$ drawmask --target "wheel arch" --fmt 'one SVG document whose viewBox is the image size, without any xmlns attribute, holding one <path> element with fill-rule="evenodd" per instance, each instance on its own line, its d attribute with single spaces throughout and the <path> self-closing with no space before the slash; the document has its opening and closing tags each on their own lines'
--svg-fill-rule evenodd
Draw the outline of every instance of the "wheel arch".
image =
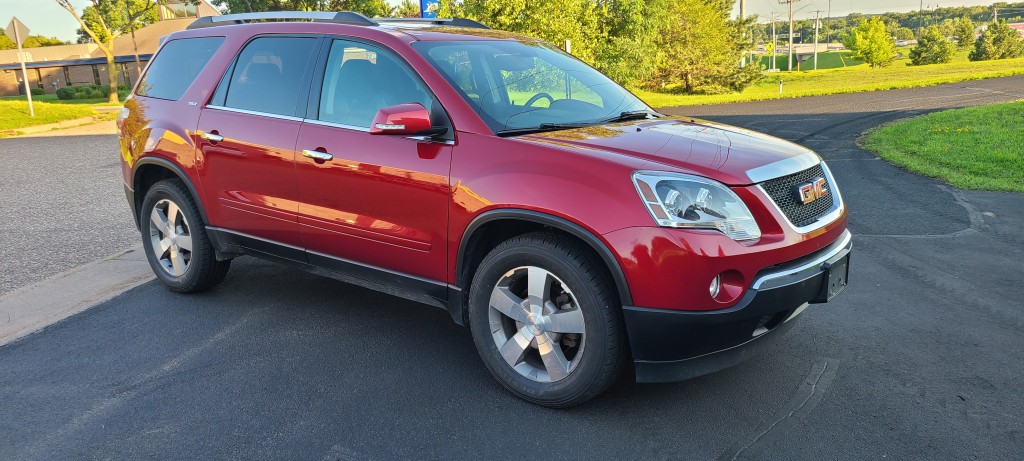
<svg viewBox="0 0 1024 461">
<path fill-rule="evenodd" d="M 205 224 L 209 224 L 209 220 L 197 190 L 187 174 L 180 166 L 169 160 L 158 157 L 145 157 L 138 160 L 133 167 L 132 178 L 133 204 L 135 224 L 139 227 L 142 202 L 148 189 L 158 182 L 165 179 L 178 179 L 182 181 L 192 196 L 200 214 Z"/>
<path fill-rule="evenodd" d="M 576 223 L 560 217 L 537 211 L 521 209 L 500 209 L 484 212 L 473 219 L 467 227 L 460 242 L 456 264 L 455 285 L 466 293 L 472 276 L 472 270 L 476 268 L 490 250 L 498 243 L 514 236 L 533 231 L 546 229 L 557 231 L 582 242 L 599 257 L 612 279 L 618 297 L 622 305 L 632 305 L 632 298 L 624 272 L 611 250 L 598 236 Z M 464 306 L 466 299 L 456 305 L 448 305 L 455 321 L 464 320 L 467 312 Z"/>
</svg>

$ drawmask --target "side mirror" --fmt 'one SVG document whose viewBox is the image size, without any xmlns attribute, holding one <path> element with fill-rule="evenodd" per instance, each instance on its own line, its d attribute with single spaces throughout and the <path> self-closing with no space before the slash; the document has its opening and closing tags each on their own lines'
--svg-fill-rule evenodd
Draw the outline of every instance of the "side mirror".
<svg viewBox="0 0 1024 461">
<path fill-rule="evenodd" d="M 447 127 L 432 127 L 429 112 L 421 103 L 407 103 L 383 108 L 378 111 L 371 124 L 370 131 L 371 135 L 428 136 L 435 136 L 447 132 Z"/>
</svg>

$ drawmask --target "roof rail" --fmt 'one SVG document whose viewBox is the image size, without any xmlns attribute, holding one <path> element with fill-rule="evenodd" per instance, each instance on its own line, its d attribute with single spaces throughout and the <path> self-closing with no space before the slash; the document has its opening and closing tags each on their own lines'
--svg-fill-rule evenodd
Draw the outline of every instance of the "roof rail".
<svg viewBox="0 0 1024 461">
<path fill-rule="evenodd" d="M 390 23 L 395 24 L 400 24 L 404 23 L 415 24 L 443 25 L 453 27 L 477 28 L 486 29 L 491 29 L 489 26 L 474 20 L 463 18 L 452 18 L 448 19 L 436 18 L 376 18 L 376 22 L 384 24 Z"/>
<path fill-rule="evenodd" d="M 218 16 L 206 16 L 196 19 L 187 28 L 188 30 L 230 24 L 242 24 L 247 21 L 260 20 L 307 20 L 321 22 L 328 22 L 368 26 L 378 26 L 377 22 L 359 13 L 346 11 L 338 12 L 278 11 L 274 12 L 264 12 L 229 14 Z"/>
</svg>

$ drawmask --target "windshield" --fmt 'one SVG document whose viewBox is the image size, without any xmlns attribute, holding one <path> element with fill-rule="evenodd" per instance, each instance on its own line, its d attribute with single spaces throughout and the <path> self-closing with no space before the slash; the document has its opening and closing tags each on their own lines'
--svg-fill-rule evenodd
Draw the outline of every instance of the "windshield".
<svg viewBox="0 0 1024 461">
<path fill-rule="evenodd" d="M 413 45 L 463 96 L 496 134 L 508 134 L 575 126 L 583 126 L 613 121 L 628 113 L 651 111 L 647 105 L 607 77 L 573 57 L 542 43 L 511 41 L 469 41 L 465 42 L 418 42 Z"/>
</svg>

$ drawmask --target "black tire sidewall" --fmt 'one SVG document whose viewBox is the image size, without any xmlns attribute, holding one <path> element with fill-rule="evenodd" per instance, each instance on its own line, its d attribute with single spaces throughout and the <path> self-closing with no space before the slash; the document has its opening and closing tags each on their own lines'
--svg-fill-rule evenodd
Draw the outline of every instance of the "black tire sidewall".
<svg viewBox="0 0 1024 461">
<path fill-rule="evenodd" d="M 615 352 L 608 344 L 609 337 L 615 334 L 616 319 L 608 317 L 610 310 L 607 287 L 592 287 L 593 280 L 564 247 L 536 242 L 528 245 L 511 245 L 504 248 L 500 246 L 485 258 L 478 268 L 470 291 L 469 308 L 469 321 L 474 341 L 486 366 L 502 385 L 514 393 L 530 401 L 544 405 L 558 407 L 575 405 L 600 391 L 607 384 L 602 381 L 609 365 L 615 366 L 619 357 L 608 357 Z M 551 272 L 567 286 L 576 298 L 585 320 L 584 351 L 582 359 L 567 378 L 553 383 L 539 383 L 521 375 L 503 360 L 491 334 L 488 315 L 491 292 L 501 277 L 510 270 L 522 266 L 536 266 Z M 585 264 L 593 263 L 583 258 Z"/>
</svg>

